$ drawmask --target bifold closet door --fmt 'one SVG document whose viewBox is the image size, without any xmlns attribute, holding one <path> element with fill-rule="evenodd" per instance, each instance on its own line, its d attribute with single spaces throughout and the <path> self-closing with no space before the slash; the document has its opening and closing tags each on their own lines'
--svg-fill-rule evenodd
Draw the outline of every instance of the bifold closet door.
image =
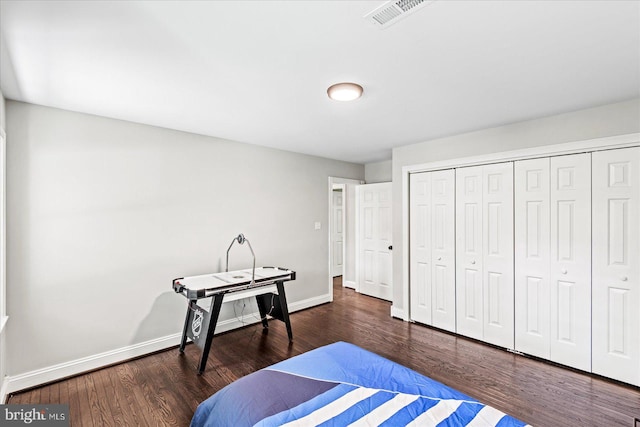
<svg viewBox="0 0 640 427">
<path fill-rule="evenodd" d="M 473 338 L 483 340 L 483 296 L 482 239 L 483 235 L 482 226 L 483 177 L 482 166 L 456 169 L 456 291 L 457 333 Z"/>
<path fill-rule="evenodd" d="M 640 148 L 628 148 L 593 153 L 593 299 L 593 372 L 611 378 L 640 386 L 640 206 Z"/>
<path fill-rule="evenodd" d="M 516 350 L 590 372 L 591 290 L 591 218 L 590 153 L 519 161 L 515 165 L 515 349 Z"/>
<path fill-rule="evenodd" d="M 546 359 L 550 359 L 550 280 L 549 276 L 550 256 L 550 158 L 515 161 L 514 195 L 515 229 L 515 350 Z"/>
<path fill-rule="evenodd" d="M 455 305 L 455 226 L 454 222 L 455 204 L 455 176 L 454 169 L 420 173 L 410 175 L 410 260 L 411 319 L 416 321 L 454 332 L 456 328 Z"/>
<path fill-rule="evenodd" d="M 481 340 L 503 347 L 514 348 L 514 277 L 513 264 L 514 260 L 513 245 L 513 162 L 494 164 L 456 169 L 456 295 L 457 333 Z"/>
<path fill-rule="evenodd" d="M 550 192 L 551 230 L 550 269 L 550 360 L 586 371 L 591 371 L 591 153 L 550 157 Z"/>
</svg>

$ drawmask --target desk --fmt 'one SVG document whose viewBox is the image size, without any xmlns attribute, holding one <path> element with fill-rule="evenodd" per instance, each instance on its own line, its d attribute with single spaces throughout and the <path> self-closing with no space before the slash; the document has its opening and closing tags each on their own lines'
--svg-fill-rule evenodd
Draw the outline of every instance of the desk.
<svg viewBox="0 0 640 427">
<path fill-rule="evenodd" d="M 262 267 L 258 268 L 209 274 L 174 279 L 172 285 L 175 292 L 184 295 L 188 300 L 188 307 L 179 351 L 183 353 L 188 338 L 203 350 L 198 367 L 198 374 L 202 374 L 205 368 L 221 306 L 226 294 L 227 302 L 255 295 L 263 327 L 268 328 L 267 316 L 277 319 L 285 323 L 290 342 L 293 338 L 284 288 L 284 282 L 293 280 L 297 277 L 295 271 L 274 267 Z M 210 309 L 208 312 L 197 304 L 198 299 L 212 298 Z"/>
</svg>

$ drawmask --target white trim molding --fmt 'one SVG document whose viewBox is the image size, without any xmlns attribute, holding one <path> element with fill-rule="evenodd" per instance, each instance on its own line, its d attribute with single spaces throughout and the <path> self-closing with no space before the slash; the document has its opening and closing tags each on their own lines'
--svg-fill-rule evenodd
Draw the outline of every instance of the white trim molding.
<svg viewBox="0 0 640 427">
<path fill-rule="evenodd" d="M 565 155 L 637 146 L 640 144 L 640 133 L 630 134 L 564 143 L 555 144 L 516 150 L 498 152 L 482 155 L 450 159 L 414 165 L 403 166 L 402 170 L 403 176 L 408 173 L 413 173 L 486 164 L 553 156 Z"/>
<path fill-rule="evenodd" d="M 174 346 L 179 345 L 182 334 L 178 333 L 145 342 L 124 347 L 110 351 L 62 363 L 17 375 L 7 377 L 7 393 L 11 393 L 36 386 L 97 369 L 138 357 Z"/>
<path fill-rule="evenodd" d="M 90 356 L 58 364 L 5 378 L 0 389 L 0 403 L 4 401 L 7 394 L 34 387 L 112 365 L 180 345 L 181 333 L 177 333 L 155 339 Z M 243 315 L 242 319 L 234 318 L 218 323 L 216 329 L 216 334 L 224 332 L 241 327 L 259 323 L 260 316 L 257 312 Z M 289 304 L 289 313 L 331 302 L 330 295 L 327 294 Z M 246 323 L 244 319 L 250 319 Z"/>
<path fill-rule="evenodd" d="M 6 356 L 6 348 L 5 327 L 8 321 L 6 306 L 6 174 L 6 134 L 4 129 L 0 128 L 0 404 L 4 403 L 6 396 L 8 384 L 6 380 L 7 367 Z M 5 101 L 0 92 L 0 103 Z"/>
<path fill-rule="evenodd" d="M 343 281 L 343 286 L 348 288 L 353 289 L 355 290 L 356 286 L 356 282 L 354 281 Z"/>
<path fill-rule="evenodd" d="M 405 318 L 405 314 L 406 310 L 400 309 L 392 305 L 390 309 L 390 313 L 391 317 L 396 318 L 407 321 L 409 319 Z"/>
<path fill-rule="evenodd" d="M 541 146 L 524 149 L 514 150 L 460 158 L 455 158 L 427 163 L 403 166 L 402 171 L 402 240 L 403 244 L 402 261 L 402 290 L 404 310 L 398 310 L 394 312 L 392 306 L 392 316 L 401 318 L 406 321 L 410 321 L 409 280 L 410 256 L 409 249 L 409 175 L 415 173 L 471 166 L 494 163 L 573 154 L 640 146 L 640 133 L 628 134 L 578 141 Z M 399 314 L 403 311 L 403 315 Z"/>
<path fill-rule="evenodd" d="M 0 385 L 0 405 L 5 404 L 8 393 L 8 390 L 9 382 L 7 377 L 3 377 L 1 382 Z"/>
</svg>

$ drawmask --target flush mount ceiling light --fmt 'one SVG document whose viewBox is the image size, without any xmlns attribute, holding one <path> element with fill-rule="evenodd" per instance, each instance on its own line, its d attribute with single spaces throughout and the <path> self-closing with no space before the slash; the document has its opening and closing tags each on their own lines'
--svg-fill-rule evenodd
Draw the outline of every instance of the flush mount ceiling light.
<svg viewBox="0 0 640 427">
<path fill-rule="evenodd" d="M 327 89 L 327 93 L 330 98 L 337 101 L 351 101 L 357 99 L 361 96 L 363 92 L 363 87 L 355 83 L 344 82 L 346 83 L 338 83 L 331 86 Z"/>
</svg>

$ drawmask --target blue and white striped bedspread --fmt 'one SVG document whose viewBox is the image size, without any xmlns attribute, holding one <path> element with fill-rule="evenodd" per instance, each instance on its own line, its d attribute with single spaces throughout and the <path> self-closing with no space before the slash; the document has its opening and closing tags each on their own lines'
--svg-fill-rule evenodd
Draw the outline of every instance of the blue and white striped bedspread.
<svg viewBox="0 0 640 427">
<path fill-rule="evenodd" d="M 319 426 L 496 426 L 500 427 L 525 426 L 524 423 L 442 384 L 400 365 L 351 344 L 338 342 L 289 359 L 244 377 L 224 388 L 199 405 L 192 420 L 191 427 L 210 426 Z"/>
</svg>

